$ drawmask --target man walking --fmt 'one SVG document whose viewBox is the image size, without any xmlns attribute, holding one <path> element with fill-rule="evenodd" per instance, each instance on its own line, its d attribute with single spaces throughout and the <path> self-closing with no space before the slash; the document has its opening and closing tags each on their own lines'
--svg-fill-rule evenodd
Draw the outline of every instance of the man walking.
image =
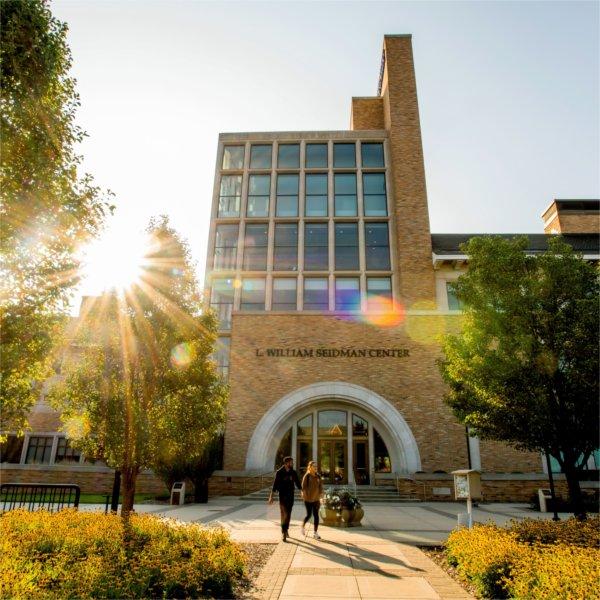
<svg viewBox="0 0 600 600">
<path fill-rule="evenodd" d="M 276 471 L 275 477 L 270 495 L 268 500 L 269 504 L 273 504 L 273 493 L 279 492 L 279 501 L 281 517 L 281 528 L 283 542 L 287 541 L 289 526 L 294 500 L 294 485 L 301 491 L 301 485 L 297 473 L 293 468 L 293 461 L 292 457 L 288 456 L 283 459 L 283 466 Z"/>
</svg>

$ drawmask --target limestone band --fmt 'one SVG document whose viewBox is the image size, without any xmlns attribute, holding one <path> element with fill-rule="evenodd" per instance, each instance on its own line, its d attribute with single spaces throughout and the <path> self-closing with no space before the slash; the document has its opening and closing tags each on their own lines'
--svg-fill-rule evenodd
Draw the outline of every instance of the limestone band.
<svg viewBox="0 0 600 600">
<path fill-rule="evenodd" d="M 409 349 L 403 348 L 263 348 L 265 349 L 257 348 L 255 351 L 257 357 L 290 358 L 384 358 L 388 357 L 393 358 L 404 358 L 409 356 Z"/>
</svg>

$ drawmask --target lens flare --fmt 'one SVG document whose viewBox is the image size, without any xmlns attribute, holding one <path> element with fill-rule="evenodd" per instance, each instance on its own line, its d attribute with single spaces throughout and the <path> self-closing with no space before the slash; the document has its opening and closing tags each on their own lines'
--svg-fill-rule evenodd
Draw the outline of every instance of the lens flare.
<svg viewBox="0 0 600 600">
<path fill-rule="evenodd" d="M 88 420 L 83 416 L 72 416 L 64 422 L 63 429 L 68 439 L 77 440 L 82 438 L 89 434 L 90 430 L 90 425 Z"/>
<path fill-rule="evenodd" d="M 189 366 L 195 355 L 194 348 L 186 341 L 175 346 L 171 351 L 170 359 L 173 367 L 183 369 Z"/>
<path fill-rule="evenodd" d="M 363 321 L 375 326 L 386 328 L 390 328 L 400 326 L 405 320 L 405 310 L 402 304 L 385 296 L 375 296 L 369 298 L 369 312 L 363 315 Z"/>
</svg>

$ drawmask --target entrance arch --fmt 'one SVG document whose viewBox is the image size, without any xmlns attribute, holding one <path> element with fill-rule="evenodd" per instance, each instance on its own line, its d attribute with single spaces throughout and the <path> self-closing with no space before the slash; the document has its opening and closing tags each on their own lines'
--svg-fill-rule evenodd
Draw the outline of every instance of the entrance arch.
<svg viewBox="0 0 600 600">
<path fill-rule="evenodd" d="M 338 406 L 342 409 L 350 410 L 354 407 L 369 418 L 383 439 L 388 448 L 394 472 L 411 473 L 421 469 L 421 462 L 417 444 L 410 428 L 401 414 L 392 404 L 378 394 L 358 385 L 342 382 L 325 382 L 306 386 L 293 391 L 280 399 L 262 417 L 254 431 L 249 444 L 246 459 L 246 469 L 250 471 L 268 471 L 273 469 L 275 456 L 281 439 L 285 434 L 306 411 L 314 409 L 316 405 L 330 406 Z"/>
</svg>

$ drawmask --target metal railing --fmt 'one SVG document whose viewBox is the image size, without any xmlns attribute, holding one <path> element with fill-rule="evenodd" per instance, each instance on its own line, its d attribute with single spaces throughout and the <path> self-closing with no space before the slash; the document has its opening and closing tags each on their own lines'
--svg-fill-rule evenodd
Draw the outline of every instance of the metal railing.
<svg viewBox="0 0 600 600">
<path fill-rule="evenodd" d="M 78 508 L 80 497 L 80 486 L 73 484 L 49 484 L 27 483 L 7 483 L 0 486 L 0 502 L 2 502 L 2 512 L 22 508 L 30 511 L 43 509 L 53 512 L 66 508 Z"/>
</svg>

